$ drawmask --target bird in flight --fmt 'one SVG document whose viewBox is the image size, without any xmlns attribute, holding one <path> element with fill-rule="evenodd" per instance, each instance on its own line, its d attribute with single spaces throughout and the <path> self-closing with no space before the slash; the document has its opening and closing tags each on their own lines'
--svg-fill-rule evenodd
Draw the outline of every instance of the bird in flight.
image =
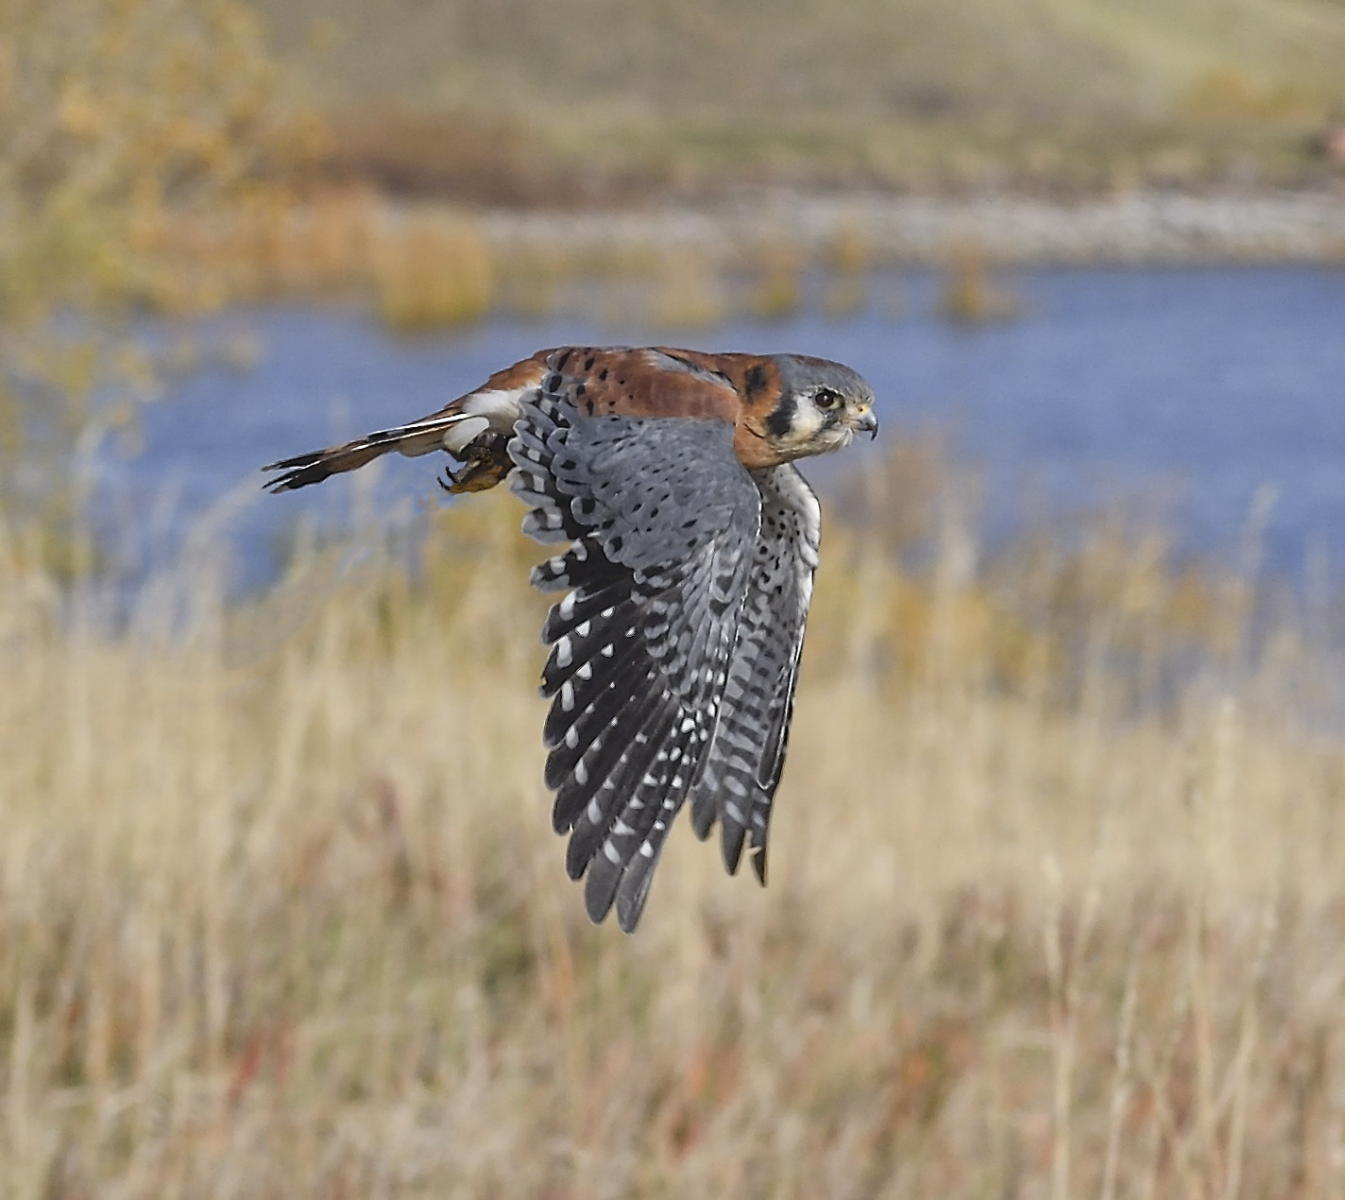
<svg viewBox="0 0 1345 1200">
<path fill-rule="evenodd" d="M 452 494 L 486 490 L 506 480 L 529 508 L 522 528 L 537 541 L 568 544 L 531 573 L 535 587 L 565 593 L 546 618 L 542 639 L 550 648 L 541 690 L 551 701 L 544 729 L 555 830 L 568 835 L 567 869 L 573 880 L 584 876 L 586 912 L 599 923 L 615 904 L 619 926 L 631 933 L 640 919 L 666 835 L 677 813 L 689 800 L 693 829 L 704 840 L 718 819 L 726 868 L 736 873 L 746 840 L 755 872 L 764 885 L 770 808 L 781 777 L 820 536 L 820 505 L 793 461 L 843 448 L 859 433 L 877 434 L 872 388 L 857 372 L 837 362 L 799 355 L 718 354 L 676 349 L 567 347 L 537 351 L 430 416 L 340 445 L 270 464 L 270 491 L 291 491 L 363 465 L 392 450 L 411 457 L 442 449 L 456 462 L 440 482 Z"/>
</svg>

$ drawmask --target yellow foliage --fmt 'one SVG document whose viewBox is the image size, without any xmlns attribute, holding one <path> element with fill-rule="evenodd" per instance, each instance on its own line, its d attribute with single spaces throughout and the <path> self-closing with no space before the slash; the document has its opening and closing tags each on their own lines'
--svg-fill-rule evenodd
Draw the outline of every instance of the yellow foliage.
<svg viewBox="0 0 1345 1200">
<path fill-rule="evenodd" d="M 752 248 L 750 266 L 755 275 L 747 306 L 749 312 L 756 316 L 770 320 L 786 319 L 797 310 L 802 298 L 802 256 L 798 247 L 787 241 L 779 239 L 770 239 Z"/>
<path fill-rule="evenodd" d="M 706 261 L 705 256 L 691 249 L 685 247 L 666 251 L 659 258 L 659 267 L 648 318 L 656 325 L 664 328 L 686 330 L 704 329 L 722 321 L 725 313 L 721 283 L 712 264 Z"/>
<path fill-rule="evenodd" d="M 861 311 L 869 301 L 868 289 L 862 275 L 841 275 L 828 283 L 823 299 L 823 309 L 829 315 L 835 317 L 845 317 Z"/>
<path fill-rule="evenodd" d="M 57 111 L 60 122 L 65 131 L 79 137 L 92 138 L 103 130 L 106 120 L 105 111 L 96 104 L 83 81 L 71 80 L 62 91 Z"/>
<path fill-rule="evenodd" d="M 1331 94 L 1318 87 L 1290 81 L 1269 82 L 1231 66 L 1220 66 L 1208 70 L 1198 76 L 1183 93 L 1180 104 L 1185 116 L 1209 122 L 1318 121 L 1325 119 L 1333 104 Z"/>
<path fill-rule="evenodd" d="M 0 173 L 0 205 L 10 216 L 0 240 L 0 316 L 39 318 L 54 305 L 102 304 L 141 284 L 144 268 L 136 256 L 135 215 L 158 209 L 168 191 L 178 207 L 216 199 L 265 153 L 266 94 L 271 78 L 255 20 L 241 0 L 172 0 L 159 4 L 102 0 L 11 0 L 6 41 L 13 56 L 11 102 L 0 108 L 0 141 L 7 169 Z"/>
<path fill-rule="evenodd" d="M 835 272 L 844 278 L 861 277 L 873 264 L 873 250 L 869 232 L 860 221 L 852 219 L 843 222 L 835 231 L 828 252 L 829 264 Z"/>
<path fill-rule="evenodd" d="M 189 294 L 198 305 L 211 294 L 209 284 L 168 272 L 155 256 L 166 208 L 187 209 L 228 201 L 269 153 L 271 73 L 255 16 L 240 0 L 5 0 L 0 55 L 0 352 L 12 377 L 0 400 L 0 477 L 17 477 L 4 452 L 25 454 L 32 480 L 44 459 L 62 460 L 91 417 L 88 400 L 95 386 L 124 387 L 129 398 L 144 390 L 144 363 L 129 365 L 108 317 L 134 303 L 159 303 Z M 43 526 L 28 543 L 57 555 L 71 572 L 89 560 L 73 528 L 74 507 L 61 490 L 78 484 L 52 471 L 46 493 L 0 489 L 0 517 Z M 46 321 L 57 309 L 78 315 L 80 337 L 52 335 Z"/>
<path fill-rule="evenodd" d="M 469 218 L 448 214 L 424 216 L 412 214 L 405 217 L 405 226 L 379 238 L 373 252 L 373 277 L 379 309 L 386 323 L 407 332 L 467 324 L 483 319 L 492 309 L 497 284 L 493 254 L 483 235 Z"/>
<path fill-rule="evenodd" d="M 974 323 L 1009 319 L 1019 314 L 1021 306 L 1018 299 L 992 278 L 984 251 L 975 241 L 967 239 L 952 247 L 945 277 L 941 306 L 945 315 L 951 320 L 964 323 Z"/>
</svg>

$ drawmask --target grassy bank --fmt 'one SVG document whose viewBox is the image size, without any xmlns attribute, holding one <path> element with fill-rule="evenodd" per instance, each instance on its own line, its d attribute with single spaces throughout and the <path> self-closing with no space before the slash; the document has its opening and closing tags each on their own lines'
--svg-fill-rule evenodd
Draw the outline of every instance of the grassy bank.
<svg viewBox="0 0 1345 1200">
<path fill-rule="evenodd" d="M 540 787 L 539 598 L 526 593 L 517 506 L 493 495 L 434 522 L 415 581 L 386 562 L 305 556 L 269 597 L 235 609 L 214 602 L 209 548 L 150 596 L 124 633 L 80 612 L 0 541 L 0 809 L 6 834 L 0 860 L 0 1190 L 8 1196 L 720 1195 L 1333 1196 L 1342 1194 L 1340 1103 L 1345 758 L 1337 740 L 1296 720 L 1331 667 L 1306 618 L 1286 618 L 1253 640 L 1246 581 L 1198 580 L 1166 566 L 1161 542 L 1094 535 L 1073 555 L 1047 542 L 988 560 L 942 487 L 900 495 L 871 480 L 849 510 L 905 514 L 858 537 L 831 520 L 767 888 L 723 876 L 716 851 L 678 830 L 637 937 L 586 924 Z M 170 607 L 186 625 L 170 638 L 160 628 Z M 885 478 L 921 478 L 910 461 Z"/>
<path fill-rule="evenodd" d="M 392 328 L 408 332 L 469 325 L 496 314 L 538 319 L 566 312 L 586 316 L 639 313 L 650 327 L 686 330 L 712 327 L 734 317 L 785 318 L 803 306 L 810 281 L 827 312 L 843 316 L 866 303 L 869 272 L 892 261 L 892 254 L 876 246 L 863 223 L 839 214 L 807 238 L 784 220 L 744 224 L 687 211 L 659 220 L 624 212 L 572 227 L 564 219 L 541 219 L 520 230 L 507 213 L 480 214 L 445 205 L 391 203 L 365 188 L 321 191 L 303 201 L 277 197 L 238 208 L 166 219 L 146 234 L 142 250 L 154 266 L 138 299 L 149 308 L 172 313 L 285 298 L 343 300 L 366 306 Z M 978 271 L 985 273 L 985 256 L 972 248 Z"/>
<path fill-rule="evenodd" d="M 1333 0 L 1180 0 L 1117 5 L 1106 0 L 1029 0 L 1012 6 L 981 0 L 950 6 L 930 0 L 858 0 L 839 9 L 820 0 L 688 5 L 659 0 L 633 7 L 616 0 L 511 0 L 482 7 L 462 0 L 343 4 L 338 19 L 314 0 L 259 0 L 292 93 L 329 118 L 328 169 L 360 175 L 401 193 L 451 195 L 472 203 L 568 206 L 654 195 L 698 196 L 750 181 L 953 191 L 990 185 L 1069 192 L 1218 182 L 1297 183 L 1324 174 L 1312 139 L 1344 112 L 1345 11 Z"/>
</svg>

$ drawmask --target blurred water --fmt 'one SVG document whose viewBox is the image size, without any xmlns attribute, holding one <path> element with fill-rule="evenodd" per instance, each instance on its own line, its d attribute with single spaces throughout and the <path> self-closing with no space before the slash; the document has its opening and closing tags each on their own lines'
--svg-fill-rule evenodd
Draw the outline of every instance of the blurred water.
<svg viewBox="0 0 1345 1200">
<path fill-rule="evenodd" d="M 500 367 L 546 344 L 664 342 L 709 348 L 800 351 L 840 359 L 863 371 L 877 388 L 885 438 L 932 426 L 951 429 L 955 445 L 987 472 L 989 535 L 998 537 L 1021 518 L 1029 494 L 1036 509 L 1058 517 L 1121 497 L 1162 496 L 1182 551 L 1222 556 L 1232 553 L 1259 488 L 1274 489 L 1264 536 L 1265 559 L 1278 572 L 1297 574 L 1309 544 L 1332 560 L 1345 560 L 1345 270 L 1249 269 L 1046 270 L 1020 273 L 1009 280 L 1026 305 L 1020 320 L 974 327 L 949 324 L 937 312 L 937 280 L 921 275 L 877 279 L 866 311 L 839 320 L 808 312 L 771 323 L 741 321 L 701 334 L 574 320 L 497 320 L 466 332 L 405 340 L 350 310 L 280 307 L 228 312 L 192 327 L 203 345 L 254 341 L 259 359 L 246 370 L 217 364 L 185 375 L 143 413 L 143 452 L 127 458 L 109 443 L 98 454 L 93 510 L 110 546 L 143 565 L 171 554 L 184 531 L 210 510 L 235 550 L 238 586 L 252 587 L 273 573 L 285 532 L 303 514 L 328 528 L 351 520 L 354 489 L 347 479 L 279 498 L 254 494 L 260 464 L 429 412 Z M 393 457 L 364 497 L 371 510 L 404 521 L 418 503 L 439 503 L 435 460 Z M 881 457 L 883 439 L 804 468 L 824 492 L 838 472 Z M 146 342 L 170 343 L 182 329 L 156 321 L 140 330 Z"/>
</svg>

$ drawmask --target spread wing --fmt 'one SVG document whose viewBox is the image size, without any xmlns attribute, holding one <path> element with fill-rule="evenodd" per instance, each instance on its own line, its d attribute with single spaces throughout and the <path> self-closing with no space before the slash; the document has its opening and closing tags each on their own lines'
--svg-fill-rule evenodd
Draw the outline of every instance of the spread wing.
<svg viewBox="0 0 1345 1200">
<path fill-rule="evenodd" d="M 692 824 L 698 836 L 707 837 L 717 816 L 721 823 L 723 857 L 729 872 L 737 872 L 745 836 L 750 839 L 753 867 L 760 881 L 765 884 L 768 826 L 773 798 L 782 773 L 807 616 L 820 544 L 820 509 L 814 493 L 793 464 L 753 473 L 761 493 L 762 514 L 747 591 L 716 732 L 692 801 Z"/>
<path fill-rule="evenodd" d="M 585 896 L 589 917 L 598 922 L 615 903 L 620 926 L 629 933 L 638 922 L 668 829 L 699 776 L 714 734 L 753 559 L 761 513 L 761 493 L 732 451 L 733 424 L 722 419 L 596 414 L 586 398 L 585 377 L 562 374 L 562 367 L 546 377 L 536 392 L 524 399 L 509 451 L 515 465 L 511 486 L 531 507 L 523 529 L 540 540 L 572 542 L 567 551 L 535 568 L 532 582 L 543 589 L 569 589 L 547 618 L 542 638 L 552 649 L 543 674 L 543 694 L 553 698 L 546 724 L 546 782 L 556 792 L 553 816 L 556 831 L 570 834 L 566 865 L 573 879 L 587 874 Z"/>
</svg>

